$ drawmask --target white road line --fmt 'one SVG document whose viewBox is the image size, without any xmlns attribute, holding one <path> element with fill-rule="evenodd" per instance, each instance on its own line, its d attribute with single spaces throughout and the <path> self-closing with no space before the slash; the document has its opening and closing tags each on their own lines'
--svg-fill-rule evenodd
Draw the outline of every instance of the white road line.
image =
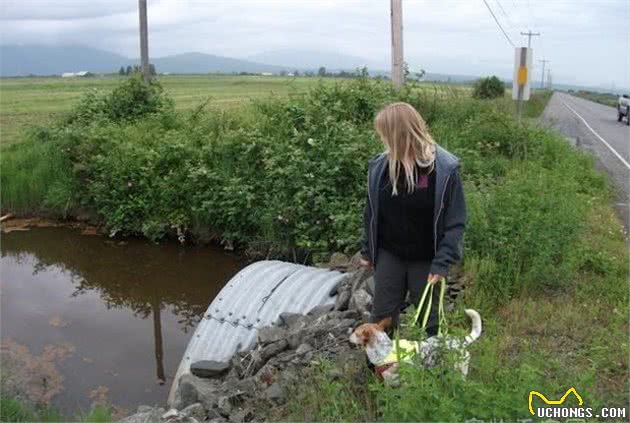
<svg viewBox="0 0 630 423">
<path fill-rule="evenodd" d="M 565 107 L 572 111 L 586 126 L 604 145 L 608 147 L 613 154 L 615 154 L 618 159 L 630 170 L 630 165 L 611 145 L 592 128 L 583 117 L 570 106 L 565 102 L 561 100 Z"/>
</svg>

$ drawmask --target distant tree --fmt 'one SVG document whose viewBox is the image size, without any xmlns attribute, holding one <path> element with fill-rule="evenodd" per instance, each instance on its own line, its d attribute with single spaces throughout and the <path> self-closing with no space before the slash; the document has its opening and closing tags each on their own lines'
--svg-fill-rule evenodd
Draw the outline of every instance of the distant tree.
<svg viewBox="0 0 630 423">
<path fill-rule="evenodd" d="M 283 70 L 279 72 L 280 76 L 285 76 L 287 75 L 287 71 L 285 70 Z"/>
<path fill-rule="evenodd" d="M 132 74 L 132 68 L 129 64 L 126 69 L 126 75 L 128 76 Z"/>
<path fill-rule="evenodd" d="M 403 62 L 402 68 L 403 72 L 403 81 L 405 81 L 409 79 L 410 72 L 408 63 L 407 62 Z"/>
<path fill-rule="evenodd" d="M 126 75 L 124 66 L 121 66 L 119 70 L 118 74 L 122 76 Z"/>
<path fill-rule="evenodd" d="M 154 64 L 150 64 L 149 67 L 150 75 L 157 75 L 156 68 Z"/>
<path fill-rule="evenodd" d="M 319 68 L 318 72 L 318 76 L 323 77 L 327 76 L 327 71 L 325 67 L 323 66 Z"/>
<path fill-rule="evenodd" d="M 357 77 L 363 78 L 367 78 L 369 77 L 369 73 L 368 68 L 367 66 L 357 67 L 355 73 Z"/>
<path fill-rule="evenodd" d="M 504 96 L 505 92 L 505 85 L 499 78 L 494 76 L 479 79 L 475 84 L 473 90 L 473 97 L 479 99 L 491 99 L 500 97 Z"/>
<path fill-rule="evenodd" d="M 293 73 L 295 77 L 301 76 L 300 75 L 300 74 L 298 70 L 295 70 Z"/>
<path fill-rule="evenodd" d="M 133 73 L 135 74 L 140 73 L 141 70 L 140 67 L 141 66 L 135 65 L 133 67 Z"/>
</svg>

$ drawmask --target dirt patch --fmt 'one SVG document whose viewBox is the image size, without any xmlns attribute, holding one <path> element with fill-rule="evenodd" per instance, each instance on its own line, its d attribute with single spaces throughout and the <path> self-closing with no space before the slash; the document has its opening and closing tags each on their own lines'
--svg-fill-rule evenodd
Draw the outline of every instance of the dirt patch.
<svg viewBox="0 0 630 423">
<path fill-rule="evenodd" d="M 26 218 L 22 217 L 7 217 L 1 224 L 1 229 L 3 233 L 8 233 L 18 231 L 27 231 L 33 228 L 54 228 L 61 227 L 81 230 L 82 235 L 100 235 L 105 233 L 100 228 L 82 221 L 59 221 L 37 217 L 30 217 Z"/>
</svg>

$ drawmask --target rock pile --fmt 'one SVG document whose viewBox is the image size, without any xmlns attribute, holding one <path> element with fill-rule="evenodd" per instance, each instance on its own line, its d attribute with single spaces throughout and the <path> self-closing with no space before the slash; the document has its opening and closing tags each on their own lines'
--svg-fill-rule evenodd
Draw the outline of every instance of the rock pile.
<svg viewBox="0 0 630 423">
<path fill-rule="evenodd" d="M 371 307 L 373 287 L 372 270 L 358 269 L 354 260 L 346 262 L 345 270 L 351 270 L 339 285 L 335 304 L 317 307 L 305 315 L 283 312 L 277 325 L 263 328 L 258 331 L 256 349 L 234 355 L 229 363 L 204 362 L 192 363 L 191 373 L 180 378 L 174 401 L 170 410 L 141 406 L 136 413 L 121 421 L 127 423 L 174 422 L 239 422 L 264 420 L 268 415 L 269 407 L 278 408 L 287 403 L 287 397 L 303 379 L 303 374 L 310 364 L 322 359 L 341 360 L 355 364 L 359 372 L 365 369 L 365 354 L 351 345 L 347 340 L 353 329 L 367 319 Z"/>
<path fill-rule="evenodd" d="M 358 255 L 350 259 L 341 254 L 334 254 L 325 266 L 348 273 L 337 288 L 336 304 L 316 307 L 306 315 L 287 313 L 281 314 L 278 324 L 260 329 L 257 335 L 257 345 L 253 350 L 237 354 L 227 363 L 205 361 L 191 364 L 191 373 L 181 377 L 171 410 L 140 406 L 137 413 L 124 419 L 123 423 L 157 423 L 233 422 L 262 421 L 268 417 L 268 410 L 280 408 L 287 403 L 288 396 L 303 381 L 310 364 L 322 359 L 329 359 L 354 365 L 357 375 L 365 371 L 365 353 L 349 344 L 348 338 L 354 328 L 368 319 L 374 290 L 373 270 L 360 268 Z M 463 290 L 465 281 L 458 276 L 450 278 L 447 294 L 447 309 L 452 309 L 453 302 Z"/>
</svg>

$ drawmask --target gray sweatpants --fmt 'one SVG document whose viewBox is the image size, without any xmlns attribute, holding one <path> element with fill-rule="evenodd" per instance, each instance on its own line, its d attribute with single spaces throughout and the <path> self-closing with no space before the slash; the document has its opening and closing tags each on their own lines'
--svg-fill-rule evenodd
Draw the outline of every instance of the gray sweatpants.
<svg viewBox="0 0 630 423">
<path fill-rule="evenodd" d="M 420 297 L 426 287 L 431 261 L 411 261 L 402 259 L 379 247 L 374 279 L 375 283 L 373 305 L 370 320 L 376 322 L 387 317 L 393 317 L 392 328 L 398 327 L 399 317 L 401 311 L 411 304 L 417 307 Z M 439 286 L 436 286 L 433 290 L 432 308 L 426 329 L 428 337 L 437 334 L 439 323 L 437 317 Z"/>
</svg>

